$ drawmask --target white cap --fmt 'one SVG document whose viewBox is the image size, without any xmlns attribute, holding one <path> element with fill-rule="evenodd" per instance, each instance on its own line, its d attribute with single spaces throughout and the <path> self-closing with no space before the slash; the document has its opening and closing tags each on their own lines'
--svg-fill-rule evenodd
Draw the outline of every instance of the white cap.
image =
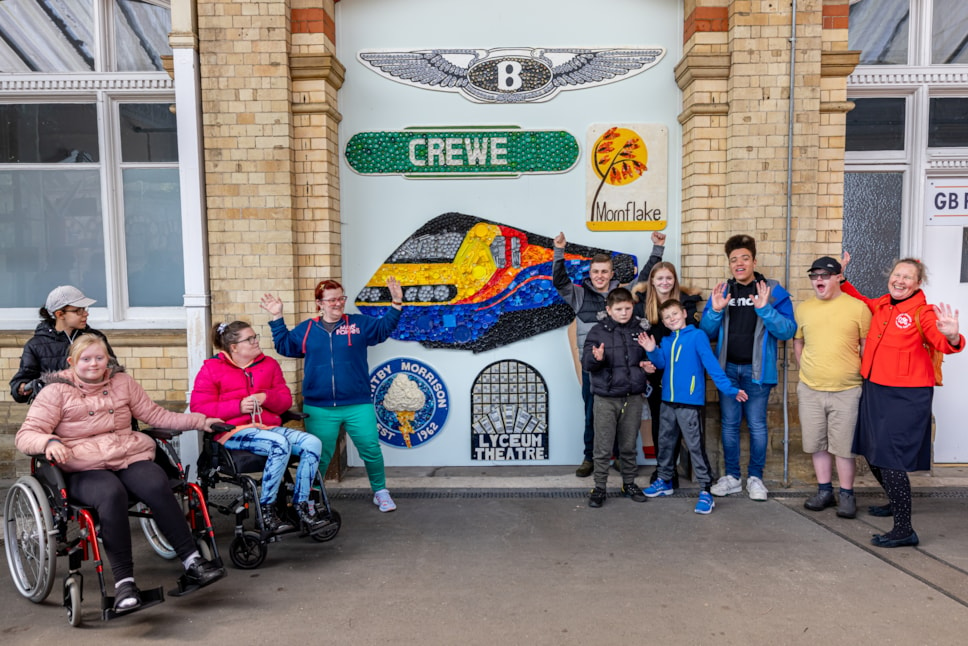
<svg viewBox="0 0 968 646">
<path fill-rule="evenodd" d="M 67 306 L 73 306 L 79 308 L 86 308 L 95 303 L 94 299 L 87 298 L 79 289 L 73 286 L 66 285 L 55 287 L 48 295 L 46 301 L 45 308 L 50 315 Z"/>
</svg>

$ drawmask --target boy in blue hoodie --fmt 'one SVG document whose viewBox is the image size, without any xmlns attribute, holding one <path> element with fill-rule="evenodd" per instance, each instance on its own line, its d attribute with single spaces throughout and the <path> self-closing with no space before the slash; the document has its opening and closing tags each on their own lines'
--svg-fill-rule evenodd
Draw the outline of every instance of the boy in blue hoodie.
<svg viewBox="0 0 968 646">
<path fill-rule="evenodd" d="M 678 300 L 670 299 L 661 304 L 659 311 L 662 322 L 670 331 L 658 347 L 651 335 L 642 335 L 640 343 L 657 369 L 664 369 L 657 452 L 658 478 L 643 492 L 646 497 L 668 496 L 675 492 L 671 483 L 674 473 L 673 454 L 680 430 L 691 457 L 696 479 L 702 490 L 695 508 L 697 514 L 710 514 L 715 504 L 710 492 L 711 480 L 711 469 L 705 449 L 702 409 L 705 404 L 705 368 L 724 397 L 733 397 L 740 402 L 747 401 L 746 393 L 732 385 L 711 349 L 707 336 L 700 330 L 687 324 L 685 309 Z"/>
</svg>

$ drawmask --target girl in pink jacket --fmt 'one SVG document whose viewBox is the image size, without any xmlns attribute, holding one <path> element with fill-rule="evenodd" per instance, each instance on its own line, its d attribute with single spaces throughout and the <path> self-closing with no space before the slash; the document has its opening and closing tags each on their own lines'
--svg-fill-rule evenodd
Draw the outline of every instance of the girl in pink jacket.
<svg viewBox="0 0 968 646">
<path fill-rule="evenodd" d="M 142 604 L 140 593 L 134 581 L 130 527 L 127 513 L 130 496 L 149 505 L 157 524 L 184 563 L 187 583 L 202 587 L 224 576 L 224 569 L 201 557 L 180 505 L 173 494 L 165 471 L 154 460 L 155 443 L 149 436 L 132 430 L 132 416 L 153 426 L 179 430 L 211 430 L 211 424 L 220 421 L 197 414 L 181 414 L 168 411 L 154 403 L 140 386 L 116 364 L 108 368 L 109 353 L 104 340 L 94 334 L 82 334 L 73 341 L 67 361 L 70 368 L 61 372 L 44 375 L 46 386 L 39 392 L 15 438 L 16 448 L 28 455 L 43 455 L 64 470 L 71 500 L 96 509 L 100 520 L 100 534 L 115 580 L 115 612 L 131 611 Z"/>
<path fill-rule="evenodd" d="M 223 419 L 237 427 L 232 431 L 215 436 L 228 449 L 243 450 L 267 457 L 261 484 L 260 506 L 266 527 L 270 532 L 287 531 L 294 528 L 278 518 L 275 503 L 284 472 L 292 454 L 300 457 L 294 485 L 293 500 L 304 531 L 309 533 L 320 520 L 309 496 L 312 482 L 319 465 L 321 441 L 309 433 L 281 426 L 281 416 L 292 404 L 292 397 L 278 362 L 262 353 L 258 336 L 247 322 L 236 321 L 216 325 L 212 330 L 213 345 L 221 351 L 213 358 L 206 360 L 195 380 L 190 404 L 191 410 Z"/>
</svg>

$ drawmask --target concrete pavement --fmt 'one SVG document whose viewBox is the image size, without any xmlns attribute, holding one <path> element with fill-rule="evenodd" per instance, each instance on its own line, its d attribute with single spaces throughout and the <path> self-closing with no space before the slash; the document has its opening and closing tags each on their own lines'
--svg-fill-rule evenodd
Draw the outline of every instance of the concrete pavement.
<svg viewBox="0 0 968 646">
<path fill-rule="evenodd" d="M 922 541 L 920 547 L 885 550 L 869 546 L 869 535 L 890 529 L 890 519 L 868 517 L 865 506 L 884 501 L 879 492 L 862 481 L 857 493 L 862 512 L 856 520 L 838 519 L 832 509 L 816 514 L 801 507 L 811 487 L 771 484 L 771 500 L 756 504 L 741 494 L 719 499 L 711 516 L 694 515 L 695 487 L 642 504 L 611 496 L 602 510 L 587 508 L 585 495 L 590 484 L 562 466 L 536 469 L 390 469 L 389 484 L 400 509 L 388 515 L 377 512 L 359 469 L 328 489 L 343 518 L 343 529 L 334 541 L 322 544 L 295 539 L 271 545 L 264 566 L 248 572 L 229 567 L 229 577 L 210 588 L 112 622 L 99 621 L 95 577 L 87 562 L 83 628 L 70 629 L 58 601 L 58 586 L 44 604 L 34 605 L 17 595 L 5 567 L 0 579 L 0 633 L 4 644 L 104 644 L 146 639 L 158 644 L 181 644 L 187 641 L 240 644 L 592 644 L 633 640 L 687 644 L 819 644 L 846 640 L 859 644 L 963 644 L 968 630 L 968 482 L 962 475 L 915 477 L 914 522 Z M 179 566 L 156 557 L 136 534 L 138 582 L 145 587 L 173 583 Z M 217 518 L 220 545 L 225 552 L 232 532 L 228 518 Z"/>
</svg>

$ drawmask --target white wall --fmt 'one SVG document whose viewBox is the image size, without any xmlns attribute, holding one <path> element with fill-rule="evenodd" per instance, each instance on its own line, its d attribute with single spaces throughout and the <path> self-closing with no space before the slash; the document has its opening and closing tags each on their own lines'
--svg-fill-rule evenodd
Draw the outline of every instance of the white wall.
<svg viewBox="0 0 968 646">
<path fill-rule="evenodd" d="M 678 261 L 681 133 L 677 120 L 681 100 L 672 72 L 681 55 L 682 20 L 679 0 L 494 0 L 478 3 L 449 0 L 344 0 L 337 4 L 337 55 L 348 71 L 340 95 L 340 155 L 350 136 L 363 131 L 400 130 L 409 126 L 515 125 L 525 129 L 568 130 L 584 148 L 585 131 L 592 122 L 661 123 L 670 127 L 668 260 Z M 348 295 L 353 298 L 388 255 L 416 229 L 435 216 L 454 210 L 551 237 L 563 230 L 569 241 L 636 254 L 643 263 L 651 247 L 649 232 L 591 233 L 585 226 L 585 166 L 588 152 L 583 149 L 578 165 L 566 174 L 485 180 L 410 180 L 400 177 L 360 176 L 341 161 L 341 190 L 343 275 Z M 594 88 L 564 92 L 545 103 L 508 105 L 472 103 L 457 94 L 425 90 L 391 81 L 365 68 L 355 57 L 363 49 L 495 48 L 500 47 L 644 47 L 657 45 L 669 50 L 657 66 L 631 78 Z M 442 434 L 413 450 L 383 447 L 387 466 L 483 465 L 470 460 L 470 388 L 477 373 L 495 360 L 514 358 L 531 364 L 546 378 L 550 394 L 550 459 L 540 464 L 576 464 L 582 456 L 583 416 L 579 386 L 572 365 L 565 328 L 477 355 L 458 350 L 427 350 L 418 344 L 392 341 L 370 349 L 370 367 L 398 355 L 418 358 L 434 367 L 447 383 L 453 406 Z M 358 456 L 351 452 L 351 464 L 360 465 Z"/>
</svg>

